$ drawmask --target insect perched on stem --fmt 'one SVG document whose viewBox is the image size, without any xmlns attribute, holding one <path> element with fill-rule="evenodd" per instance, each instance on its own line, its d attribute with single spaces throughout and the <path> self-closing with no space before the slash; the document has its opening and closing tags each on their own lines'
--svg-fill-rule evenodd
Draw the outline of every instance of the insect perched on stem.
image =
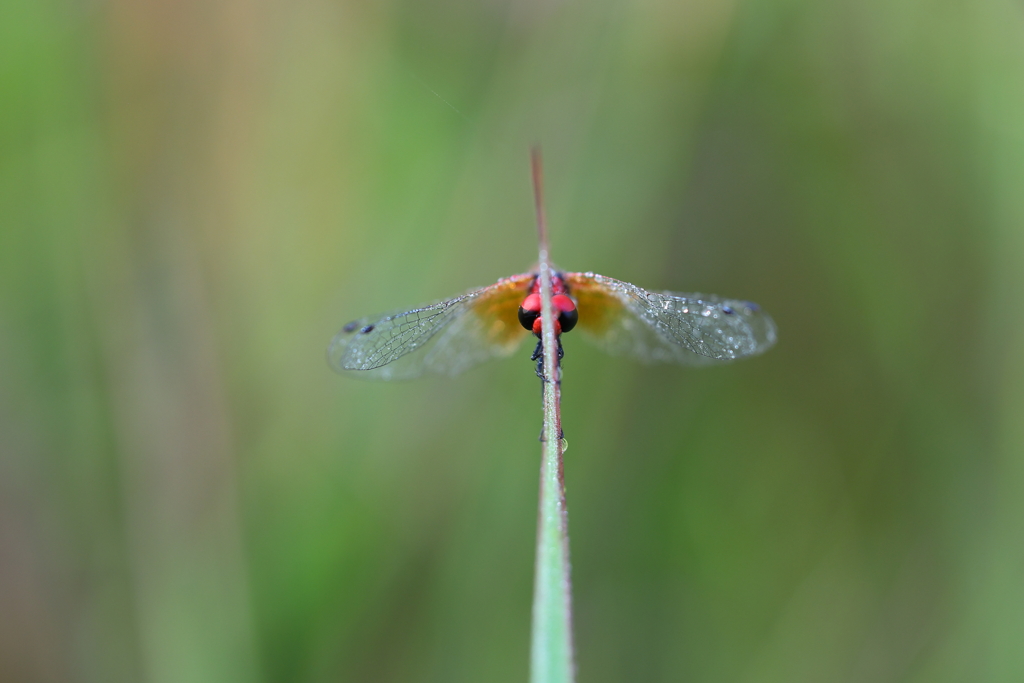
<svg viewBox="0 0 1024 683">
<path fill-rule="evenodd" d="M 555 272 L 552 281 L 559 359 L 562 355 L 561 335 L 578 328 L 584 336 L 609 353 L 627 356 L 647 363 L 662 362 L 693 366 L 721 363 L 759 354 L 775 344 L 776 330 L 773 320 L 754 303 L 699 294 L 648 291 L 634 285 L 590 272 Z M 536 272 L 503 278 L 494 284 L 445 300 L 404 311 L 354 320 L 343 327 L 328 347 L 329 364 L 339 372 L 384 380 L 412 378 L 426 373 L 454 375 L 486 359 L 511 355 L 530 333 L 541 337 L 540 282 Z M 543 360 L 539 343 L 530 360 Z"/>
</svg>

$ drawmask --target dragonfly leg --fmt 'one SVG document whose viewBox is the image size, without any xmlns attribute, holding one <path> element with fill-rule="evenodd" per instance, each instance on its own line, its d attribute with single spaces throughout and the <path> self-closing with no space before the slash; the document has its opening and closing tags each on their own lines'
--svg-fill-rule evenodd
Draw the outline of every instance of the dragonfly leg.
<svg viewBox="0 0 1024 683">
<path fill-rule="evenodd" d="M 543 342 L 539 341 L 531 359 L 537 361 L 536 374 L 541 380 L 542 400 L 544 392 L 544 385 L 550 380 L 544 375 L 543 346 Z M 557 369 L 560 370 L 561 365 L 561 361 L 564 356 L 564 352 L 561 341 L 561 336 L 556 337 L 557 345 Z M 546 442 L 543 426 L 539 437 L 539 441 Z M 558 439 L 564 439 L 564 431 L 560 427 Z M 561 382 L 559 378 L 556 382 L 560 385 Z M 556 376 L 561 374 L 556 371 Z"/>
<path fill-rule="evenodd" d="M 537 342 L 538 343 L 530 359 L 537 361 L 536 374 L 545 383 L 547 379 L 543 372 L 543 340 Z M 558 361 L 557 366 L 560 370 L 562 360 L 564 356 L 564 352 L 561 341 L 561 336 L 556 337 L 557 345 L 557 357 Z M 557 381 L 560 385 L 560 380 Z"/>
</svg>

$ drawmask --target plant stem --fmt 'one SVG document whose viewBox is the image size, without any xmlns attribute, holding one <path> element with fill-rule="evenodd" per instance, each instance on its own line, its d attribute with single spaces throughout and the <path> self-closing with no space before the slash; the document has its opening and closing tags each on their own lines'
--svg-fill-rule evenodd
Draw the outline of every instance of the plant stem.
<svg viewBox="0 0 1024 683">
<path fill-rule="evenodd" d="M 569 550 L 564 480 L 563 448 L 560 415 L 560 376 L 552 301 L 552 272 L 543 203 L 540 149 L 535 148 L 532 153 L 532 160 L 539 242 L 539 270 L 542 304 L 541 309 L 543 361 L 543 409 L 542 454 L 539 493 L 538 532 L 537 538 L 531 648 L 531 683 L 571 683 L 575 677 L 573 647 Z"/>
</svg>

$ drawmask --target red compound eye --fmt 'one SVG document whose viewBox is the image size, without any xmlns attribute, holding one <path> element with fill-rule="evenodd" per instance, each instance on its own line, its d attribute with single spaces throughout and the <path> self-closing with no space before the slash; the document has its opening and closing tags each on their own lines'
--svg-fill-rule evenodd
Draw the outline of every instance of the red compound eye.
<svg viewBox="0 0 1024 683">
<path fill-rule="evenodd" d="M 552 296 L 552 302 L 558 311 L 558 317 L 557 321 L 559 325 L 561 333 L 568 332 L 575 327 L 578 321 L 578 311 L 574 302 L 569 296 L 562 294 Z"/>
<path fill-rule="evenodd" d="M 518 312 L 519 321 L 526 330 L 534 331 L 534 323 L 540 320 L 541 298 L 539 294 L 531 294 L 522 302 Z"/>
</svg>

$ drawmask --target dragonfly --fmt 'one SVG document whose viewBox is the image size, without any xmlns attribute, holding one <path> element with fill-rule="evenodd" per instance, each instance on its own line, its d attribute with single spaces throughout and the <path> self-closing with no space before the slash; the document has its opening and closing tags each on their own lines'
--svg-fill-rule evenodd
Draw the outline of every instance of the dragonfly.
<svg viewBox="0 0 1024 683">
<path fill-rule="evenodd" d="M 776 327 L 771 317 L 750 301 L 720 298 L 712 295 L 649 291 L 632 284 L 590 272 L 556 272 L 552 274 L 552 299 L 559 360 L 563 358 L 561 336 L 579 328 L 582 335 L 608 353 L 632 358 L 645 363 L 666 363 L 695 366 L 723 363 L 761 354 L 776 342 Z M 528 336 L 541 337 L 540 279 L 537 272 L 504 277 L 495 283 L 455 297 L 406 310 L 356 319 L 343 326 L 328 346 L 328 363 L 339 373 L 381 380 L 411 379 L 425 374 L 456 375 L 485 360 L 512 355 Z M 537 360 L 537 374 L 542 378 L 542 348 L 539 341 L 530 360 Z"/>
</svg>

